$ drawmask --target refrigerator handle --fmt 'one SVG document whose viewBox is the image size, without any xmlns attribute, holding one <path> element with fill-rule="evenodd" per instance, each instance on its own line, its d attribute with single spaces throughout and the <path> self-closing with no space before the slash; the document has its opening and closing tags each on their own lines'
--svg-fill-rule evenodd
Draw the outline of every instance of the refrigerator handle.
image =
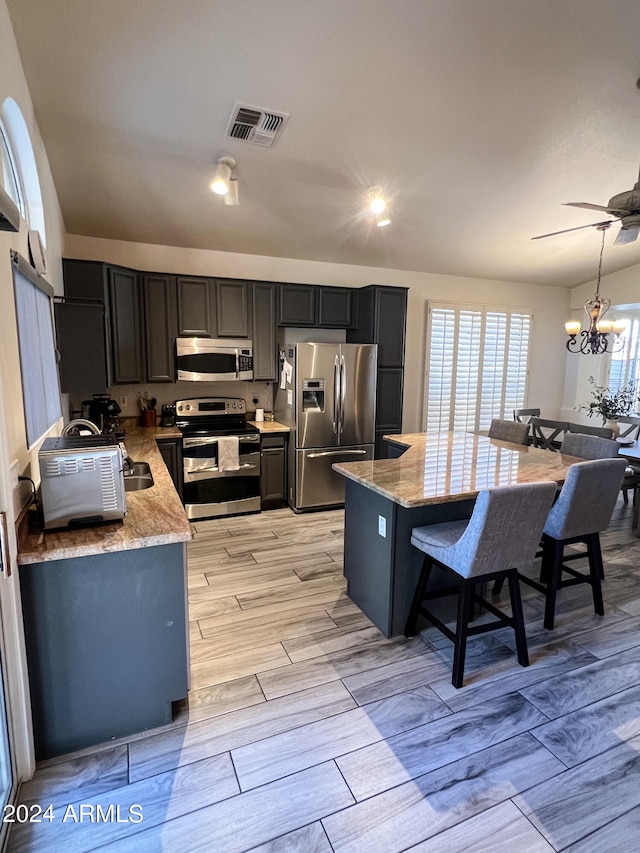
<svg viewBox="0 0 640 853">
<path fill-rule="evenodd" d="M 346 396 L 346 368 L 344 355 L 341 355 L 340 372 L 340 415 L 339 434 L 342 434 L 344 428 L 344 424 L 343 422 Z"/>
<path fill-rule="evenodd" d="M 333 430 L 336 435 L 340 435 L 340 421 L 341 417 L 340 406 L 340 371 L 338 357 L 336 354 L 334 361 L 334 401 L 333 424 Z"/>
</svg>

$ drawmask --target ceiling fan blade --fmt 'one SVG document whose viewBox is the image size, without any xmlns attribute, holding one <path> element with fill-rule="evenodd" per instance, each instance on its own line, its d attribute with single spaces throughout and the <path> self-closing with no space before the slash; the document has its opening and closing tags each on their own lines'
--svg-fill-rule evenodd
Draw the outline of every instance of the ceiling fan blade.
<svg viewBox="0 0 640 853">
<path fill-rule="evenodd" d="M 565 206 L 571 206 L 579 208 L 608 212 L 611 210 L 608 207 L 600 205 L 589 203 L 584 203 L 561 203 Z"/>
<path fill-rule="evenodd" d="M 623 245 L 634 242 L 637 238 L 640 230 L 637 226 L 636 228 L 631 228 L 625 229 L 621 228 L 614 242 L 614 245 Z"/>
<path fill-rule="evenodd" d="M 583 229 L 583 228 L 607 226 L 611 224 L 611 219 L 603 222 L 593 223 L 588 224 L 558 231 L 536 236 L 531 238 L 532 240 L 541 239 L 548 237 Z"/>
</svg>

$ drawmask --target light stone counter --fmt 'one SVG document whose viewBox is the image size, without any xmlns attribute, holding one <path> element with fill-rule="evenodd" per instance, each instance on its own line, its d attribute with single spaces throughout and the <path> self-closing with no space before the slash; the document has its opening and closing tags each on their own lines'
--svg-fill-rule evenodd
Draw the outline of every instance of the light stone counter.
<svg viewBox="0 0 640 853">
<path fill-rule="evenodd" d="M 551 480 L 559 484 L 564 482 L 568 466 L 581 460 L 555 452 L 500 441 L 476 434 L 445 432 L 428 436 L 424 433 L 396 435 L 385 437 L 394 444 L 409 448 L 398 458 L 334 464 L 333 468 L 342 475 L 404 507 L 418 507 L 453 502 L 475 498 L 480 490 L 491 487 Z"/>
<path fill-rule="evenodd" d="M 79 529 L 44 532 L 34 521 L 30 512 L 19 530 L 19 544 L 18 563 L 22 565 L 32 563 L 135 549 L 186 541 L 192 538 L 191 528 L 183 507 L 156 443 L 156 438 L 181 438 L 181 433 L 175 428 L 145 428 L 127 425 L 124 441 L 130 457 L 135 461 L 149 462 L 155 485 L 145 490 L 126 493 L 127 514 L 123 520 Z"/>
<path fill-rule="evenodd" d="M 258 428 L 260 434 L 265 434 L 286 433 L 290 432 L 290 427 L 282 424 L 276 421 L 266 421 L 262 422 L 252 421 L 247 422 L 252 426 Z"/>
</svg>

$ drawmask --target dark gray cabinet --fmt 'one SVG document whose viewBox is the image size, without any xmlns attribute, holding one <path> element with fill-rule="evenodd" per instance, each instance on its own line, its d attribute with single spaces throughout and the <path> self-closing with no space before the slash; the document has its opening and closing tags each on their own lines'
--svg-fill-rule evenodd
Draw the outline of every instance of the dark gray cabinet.
<svg viewBox="0 0 640 853">
<path fill-rule="evenodd" d="M 314 285 L 292 284 L 279 284 L 279 310 L 278 323 L 282 326 L 300 327 L 317 325 L 316 321 L 317 311 L 317 295 L 318 287 Z"/>
<path fill-rule="evenodd" d="M 178 334 L 183 336 L 204 337 L 216 337 L 217 330 L 216 311 L 215 282 L 207 278 L 201 277 L 194 277 L 176 276 L 177 296 Z"/>
<path fill-rule="evenodd" d="M 261 440 L 261 509 L 270 509 L 284 506 L 286 502 L 286 435 L 262 435 Z"/>
<path fill-rule="evenodd" d="M 101 392 L 111 385 L 144 382 L 145 376 L 140 283 L 137 271 L 95 262 L 63 259 L 63 270 L 65 289 L 65 301 L 56 306 L 57 345 L 61 355 L 60 370 L 62 390 L 68 393 Z"/>
<path fill-rule="evenodd" d="M 254 380 L 276 381 L 277 377 L 276 305 L 277 295 L 277 285 L 266 282 L 254 282 L 253 286 L 252 301 L 252 310 L 254 374 Z"/>
<path fill-rule="evenodd" d="M 249 308 L 251 300 L 251 282 L 240 280 L 215 279 L 217 319 L 217 337 L 250 338 L 250 313 Z"/>
<path fill-rule="evenodd" d="M 407 300 L 407 289 L 377 285 L 372 285 L 358 290 L 358 303 L 357 326 L 347 331 L 347 341 L 357 343 L 378 343 L 377 397 L 376 410 L 376 458 L 386 458 L 388 449 L 382 435 L 401 432 Z"/>
<path fill-rule="evenodd" d="M 166 438 L 168 439 L 157 438 L 156 442 L 164 462 L 168 470 L 180 499 L 184 502 L 183 491 L 183 484 L 184 480 L 183 475 L 182 442 L 181 438 Z"/>
<path fill-rule="evenodd" d="M 317 326 L 327 328 L 348 328 L 353 325 L 355 318 L 355 302 L 357 291 L 349 288 L 331 287 L 320 286 L 318 290 L 317 303 Z"/>
<path fill-rule="evenodd" d="M 141 278 L 143 301 L 145 330 L 146 376 L 147 382 L 175 382 L 175 338 L 178 333 L 176 281 L 174 277 L 166 275 L 143 274 Z"/>
<path fill-rule="evenodd" d="M 36 756 L 37 760 L 62 754 L 172 722 L 172 703 L 187 697 L 189 668 L 186 615 L 186 567 L 184 542 L 50 561 L 20 566 L 20 582 Z"/>
</svg>

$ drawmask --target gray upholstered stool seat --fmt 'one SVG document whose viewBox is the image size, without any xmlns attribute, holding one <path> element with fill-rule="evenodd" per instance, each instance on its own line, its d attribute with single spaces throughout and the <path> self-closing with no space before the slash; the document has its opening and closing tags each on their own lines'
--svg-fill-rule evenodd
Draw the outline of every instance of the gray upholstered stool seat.
<svg viewBox="0 0 640 853">
<path fill-rule="evenodd" d="M 405 628 L 405 635 L 411 636 L 415 633 L 418 617 L 422 614 L 454 643 L 452 682 L 455 687 L 462 687 L 467 637 L 501 628 L 506 624 L 514 628 L 518 660 L 523 667 L 529 664 L 518 580 L 517 567 L 528 563 L 532 560 L 557 489 L 555 482 L 539 482 L 484 490 L 479 492 L 471 519 L 413 528 L 411 544 L 425 554 L 421 572 Z M 512 611 L 511 617 L 475 592 L 477 584 L 507 578 L 509 583 Z M 458 594 L 457 620 L 455 633 L 424 605 L 426 601 L 452 594 Z M 457 576 L 457 583 L 453 586 L 435 590 L 428 589 L 432 569 L 435 564 Z M 495 617 L 497 621 L 469 626 L 474 601 L 478 602 Z"/>
<path fill-rule="evenodd" d="M 619 443 L 609 438 L 600 437 L 590 434 L 577 434 L 569 432 L 565 437 L 561 446 L 561 453 L 585 459 L 621 458 L 619 454 Z M 624 502 L 628 504 L 628 490 L 632 488 L 634 504 L 637 499 L 636 491 L 640 484 L 640 468 L 632 466 L 628 461 L 621 488 L 622 488 Z"/>
</svg>

